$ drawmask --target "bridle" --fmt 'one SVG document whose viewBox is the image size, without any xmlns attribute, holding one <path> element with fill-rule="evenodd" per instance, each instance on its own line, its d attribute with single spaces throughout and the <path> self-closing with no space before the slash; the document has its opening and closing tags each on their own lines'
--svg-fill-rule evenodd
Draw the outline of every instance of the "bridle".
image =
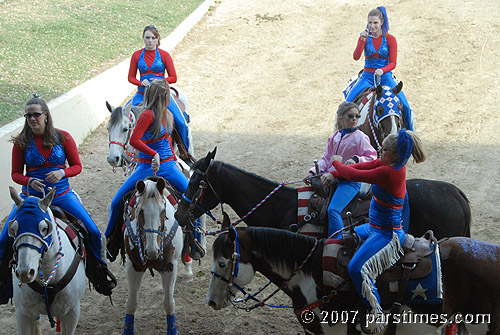
<svg viewBox="0 0 500 335">
<path fill-rule="evenodd" d="M 392 110 L 386 113 L 380 118 L 376 118 L 376 112 L 375 107 L 379 104 L 390 104 L 391 102 L 387 102 L 383 96 L 379 100 L 375 91 L 372 91 L 372 97 L 368 112 L 368 118 L 370 129 L 372 133 L 374 139 L 377 146 L 377 151 L 380 155 L 382 147 L 378 137 L 375 131 L 375 129 L 379 130 L 382 140 L 388 135 L 382 127 L 380 122 L 384 119 L 388 117 L 397 117 L 399 121 L 399 126 L 402 127 L 403 121 L 399 111 L 399 100 L 397 96 L 391 97 L 391 99 L 394 99 L 397 106 L 397 112 Z"/>
<path fill-rule="evenodd" d="M 131 110 L 129 113 L 129 119 L 127 136 L 125 142 L 113 141 L 109 140 L 109 147 L 113 144 L 117 145 L 122 147 L 123 149 L 121 156 L 122 159 L 120 167 L 126 170 L 125 177 L 129 174 L 135 162 L 136 149 L 132 147 L 131 151 L 128 149 L 131 147 L 129 142 L 132 133 L 135 127 L 136 122 L 136 118 L 134 113 Z M 116 172 L 115 168 L 113 168 L 113 172 Z"/>
<path fill-rule="evenodd" d="M 178 223 L 176 220 L 167 234 L 165 230 L 166 225 L 165 222 L 168 218 L 163 210 L 161 215 L 162 221 L 159 229 L 143 229 L 141 222 L 140 224 L 139 213 L 141 212 L 135 212 L 136 224 L 135 232 L 132 226 L 132 224 L 130 220 L 131 214 L 124 210 L 124 216 L 126 227 L 127 235 L 132 244 L 138 249 L 139 256 L 143 264 L 146 264 L 148 260 L 145 259 L 143 251 L 143 244 L 142 239 L 145 234 L 157 234 L 161 241 L 160 246 L 160 251 L 157 259 L 161 261 L 163 258 L 164 249 L 171 244 L 176 232 L 178 228 Z M 167 198 L 163 196 L 164 205 L 167 206 Z M 129 207 L 126 203 L 125 206 Z"/>
<path fill-rule="evenodd" d="M 235 305 L 236 308 L 243 309 L 249 311 L 261 306 L 278 307 L 283 307 L 292 308 L 289 306 L 275 306 L 266 304 L 266 302 L 278 292 L 285 289 L 294 276 L 301 270 L 311 257 L 319 244 L 319 240 L 316 239 L 314 244 L 308 254 L 298 267 L 294 270 L 288 279 L 284 280 L 281 286 L 276 289 L 263 300 L 259 300 L 255 296 L 263 291 L 272 282 L 269 282 L 255 293 L 252 295 L 248 293 L 240 286 L 234 282 L 234 279 L 238 277 L 240 257 L 240 249 L 237 231 L 234 227 L 232 229 L 236 235 L 233 244 L 233 252 L 231 258 L 231 273 L 228 279 L 214 271 L 210 271 L 212 276 L 226 283 L 227 283 L 227 290 L 231 296 L 235 296 L 231 289 L 234 287 L 240 291 L 245 297 L 236 302 L 246 302 L 249 300 L 257 301 L 254 305 L 246 307 L 242 307 Z M 229 231 L 225 231 L 222 233 L 226 233 Z"/>
</svg>

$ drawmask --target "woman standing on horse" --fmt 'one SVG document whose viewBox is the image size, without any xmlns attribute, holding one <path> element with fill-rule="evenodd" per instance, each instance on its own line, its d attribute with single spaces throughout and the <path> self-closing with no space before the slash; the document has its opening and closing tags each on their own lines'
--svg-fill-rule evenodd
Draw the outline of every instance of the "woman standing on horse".
<svg viewBox="0 0 500 335">
<path fill-rule="evenodd" d="M 327 185 L 331 184 L 334 178 L 329 172 L 333 171 L 334 169 L 331 163 L 334 157 L 348 165 L 360 162 L 374 161 L 377 157 L 377 152 L 371 145 L 368 136 L 362 132 L 357 127 L 358 121 L 360 117 L 360 112 L 358 107 L 355 103 L 349 102 L 344 102 L 339 105 L 336 118 L 335 132 L 328 140 L 324 154 L 318 164 L 319 171 L 322 175 L 322 182 Z M 343 210 L 356 195 L 359 192 L 361 184 L 357 182 L 346 180 L 336 181 L 337 188 L 331 199 L 328 209 L 328 236 L 344 227 L 343 221 L 341 215 Z M 309 179 L 316 173 L 315 168 L 311 168 L 306 176 L 305 180 Z"/>
<path fill-rule="evenodd" d="M 85 244 L 90 248 L 91 254 L 96 262 L 92 262 L 96 268 L 90 269 L 97 278 L 89 276 L 98 292 L 109 296 L 117 281 L 107 268 L 106 261 L 101 257 L 104 253 L 100 232 L 81 202 L 79 197 L 70 187 L 69 178 L 77 175 L 83 170 L 75 141 L 68 132 L 54 128 L 52 118 L 48 107 L 44 100 L 35 94 L 35 97 L 28 100 L 25 106 L 25 123 L 21 133 L 12 138 L 13 145 L 12 154 L 12 180 L 22 186 L 21 198 L 32 196 L 43 198 L 50 188 L 56 188 L 56 194 L 51 204 L 61 208 L 82 221 L 89 233 L 89 241 Z M 0 270 L 4 275 L 11 274 L 11 270 L 6 270 L 8 265 L 4 261 L 8 260 L 2 257 L 9 238 L 6 223 L 0 236 Z M 15 204 L 6 222 L 12 220 L 17 209 Z M 0 291 L 3 284 L 0 279 Z"/>
<path fill-rule="evenodd" d="M 164 80 L 170 84 L 176 83 L 177 77 L 172 58 L 168 52 L 159 48 L 160 44 L 160 35 L 156 27 L 149 25 L 144 28 L 142 36 L 146 47 L 133 53 L 130 64 L 128 76 L 128 81 L 134 85 L 138 86 L 138 90 L 132 99 L 132 105 L 138 105 L 144 102 L 144 93 L 147 86 L 155 79 L 160 79 Z M 173 115 L 175 126 L 187 149 L 189 149 L 188 128 L 186 119 L 174 99 L 170 99 L 168 108 Z M 140 73 L 140 80 L 136 77 L 138 69 Z M 165 78 L 165 72 L 169 75 Z"/>
<path fill-rule="evenodd" d="M 174 125 L 172 113 L 167 109 L 170 99 L 170 90 L 168 82 L 164 80 L 155 79 L 150 83 L 145 92 L 145 99 L 146 103 L 141 111 L 135 128 L 130 139 L 130 144 L 139 151 L 137 162 L 137 166 L 134 172 L 124 183 L 117 192 L 112 200 L 108 224 L 104 235 L 108 238 L 112 235 L 115 226 L 122 218 L 119 217 L 121 199 L 126 193 L 135 188 L 137 181 L 144 179 L 155 174 L 164 178 L 168 181 L 179 191 L 183 193 L 186 189 L 188 184 L 188 179 L 181 171 L 176 162 L 177 159 L 173 151 L 172 145 L 171 134 Z"/>
<path fill-rule="evenodd" d="M 392 70 L 396 69 L 397 59 L 397 43 L 396 38 L 392 35 L 388 34 L 389 28 L 388 18 L 385 7 L 381 6 L 370 11 L 368 15 L 368 21 L 366 29 L 360 33 L 357 45 L 353 55 L 354 60 L 359 60 L 364 50 L 365 60 L 365 66 L 361 75 L 346 97 L 346 101 L 354 101 L 358 95 L 366 89 L 375 86 L 375 76 L 380 77 L 380 84 L 394 88 L 397 84 L 393 77 Z M 413 130 L 411 109 L 407 100 L 403 92 L 399 92 L 398 97 L 403 105 L 403 115 L 406 129 Z"/>
<path fill-rule="evenodd" d="M 366 182 L 372 184 L 373 197 L 371 202 L 369 214 L 369 223 L 357 227 L 356 231 L 363 243 L 354 255 L 348 266 L 348 271 L 356 289 L 369 313 L 376 317 L 382 313 L 378 291 L 374 284 L 377 277 L 390 267 L 397 262 L 402 251 L 402 245 L 405 239 L 405 232 L 402 227 L 402 216 L 406 191 L 406 164 L 411 155 L 417 163 L 422 162 L 426 159 L 420 138 L 413 131 L 407 131 L 403 129 L 396 134 L 392 134 L 385 138 L 382 145 L 382 154 L 380 158 L 374 161 L 350 165 L 343 165 L 339 160 L 332 162 L 335 169 L 331 174 L 337 178 L 343 178 L 354 181 Z M 368 329 L 381 331 L 384 327 L 383 323 L 372 322 L 368 325 Z"/>
</svg>

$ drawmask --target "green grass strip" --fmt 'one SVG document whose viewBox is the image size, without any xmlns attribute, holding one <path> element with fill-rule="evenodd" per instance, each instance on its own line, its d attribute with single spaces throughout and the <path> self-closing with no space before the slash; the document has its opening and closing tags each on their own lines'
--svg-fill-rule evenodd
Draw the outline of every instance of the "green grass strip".
<svg viewBox="0 0 500 335">
<path fill-rule="evenodd" d="M 201 0 L 17 0 L 0 0 L 0 126 L 5 124 L 21 116 L 25 101 L 35 92 L 41 95 L 46 101 L 50 101 L 130 56 L 134 51 L 144 47 L 141 35 L 144 26 L 151 24 L 156 26 L 164 39 L 172 31 L 204 1 Z M 123 73 L 123 80 L 127 80 L 127 73 Z"/>
</svg>

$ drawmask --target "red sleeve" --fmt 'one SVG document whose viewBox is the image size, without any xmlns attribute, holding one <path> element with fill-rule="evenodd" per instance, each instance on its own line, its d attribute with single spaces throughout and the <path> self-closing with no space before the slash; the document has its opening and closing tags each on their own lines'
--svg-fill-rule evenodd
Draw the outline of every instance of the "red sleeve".
<svg viewBox="0 0 500 335">
<path fill-rule="evenodd" d="M 135 52 L 134 53 L 131 58 L 128 76 L 128 81 L 133 84 L 137 86 L 141 86 L 141 81 L 137 79 L 136 74 L 137 76 L 137 66 L 140 54 L 142 51 L 142 49 Z"/>
<path fill-rule="evenodd" d="M 172 58 L 168 52 L 164 50 L 160 49 L 159 48 L 160 55 L 165 66 L 166 71 L 165 69 L 167 75 L 165 79 L 169 84 L 176 83 L 177 81 L 177 77 L 176 72 Z"/>
<path fill-rule="evenodd" d="M 77 147 L 75 141 L 69 133 L 65 131 L 59 130 L 64 136 L 65 140 L 63 146 L 69 167 L 64 169 L 65 177 L 73 177 L 79 174 L 82 170 L 82 166 L 79 155 Z"/>
<path fill-rule="evenodd" d="M 382 164 L 379 159 L 374 161 L 356 164 L 349 165 L 345 165 L 340 162 L 336 161 L 332 163 L 336 170 L 332 172 L 333 177 L 340 177 L 354 181 L 365 182 L 378 185 L 383 186 L 388 178 L 390 173 L 390 167 Z M 357 168 L 356 165 L 360 165 Z"/>
<path fill-rule="evenodd" d="M 14 144 L 12 151 L 12 168 L 11 172 L 12 180 L 16 183 L 22 185 L 28 185 L 29 177 L 24 176 L 24 150 L 19 147 L 18 145 Z"/>
<path fill-rule="evenodd" d="M 386 34 L 386 39 L 388 44 L 389 50 L 389 64 L 386 66 L 382 68 L 383 72 L 386 73 L 395 69 L 396 68 L 397 60 L 397 42 L 395 37 L 389 34 Z"/>
<path fill-rule="evenodd" d="M 142 152 L 153 157 L 157 152 L 152 149 L 145 144 L 141 139 L 144 134 L 151 124 L 153 124 L 155 120 L 155 117 L 151 110 L 146 110 L 140 116 L 134 129 L 130 139 L 130 143 L 133 147 Z"/>
<path fill-rule="evenodd" d="M 366 40 L 362 41 L 361 36 L 358 38 L 358 42 L 356 47 L 353 53 L 353 59 L 357 61 L 358 60 L 361 58 L 362 53 L 363 53 L 366 42 Z"/>
</svg>

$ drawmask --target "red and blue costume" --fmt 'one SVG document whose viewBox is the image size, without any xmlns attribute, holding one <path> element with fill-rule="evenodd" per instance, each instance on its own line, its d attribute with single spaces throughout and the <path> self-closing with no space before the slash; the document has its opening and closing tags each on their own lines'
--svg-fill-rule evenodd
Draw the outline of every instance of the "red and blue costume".
<svg viewBox="0 0 500 335">
<path fill-rule="evenodd" d="M 52 204 L 62 208 L 82 221 L 89 232 L 90 241 L 88 241 L 92 253 L 104 266 L 106 263 L 101 257 L 102 246 L 101 237 L 101 233 L 84 207 L 76 193 L 71 189 L 68 178 L 78 175 L 82 171 L 82 167 L 75 141 L 69 133 L 65 131 L 59 130 L 61 136 L 64 136 L 64 141 L 50 148 L 43 145 L 43 135 L 34 134 L 34 138 L 30 141 L 25 149 L 14 144 L 12 152 L 12 180 L 22 186 L 21 198 L 25 199 L 28 195 L 35 196 L 42 198 L 43 194 L 28 186 L 29 181 L 34 178 L 43 182 L 45 186 L 43 191 L 48 194 L 48 188 L 56 187 L 56 193 L 54 198 Z M 62 170 L 63 176 L 57 183 L 53 184 L 45 181 L 47 174 L 56 170 Z M 6 224 L 0 236 L 0 260 L 8 239 L 7 224 Z M 8 223 L 14 216 L 17 208 L 15 204 L 7 220 Z M 26 166 L 26 174 L 23 173 Z M 69 166 L 65 166 L 67 161 Z"/>
<path fill-rule="evenodd" d="M 375 86 L 374 72 L 378 69 L 382 69 L 383 73 L 380 79 L 380 84 L 394 88 L 397 84 L 391 71 L 395 69 L 397 62 L 397 42 L 395 37 L 387 33 L 375 38 L 369 35 L 365 41 L 360 37 L 353 55 L 354 60 L 359 60 L 364 51 L 365 61 L 365 66 L 362 74 L 346 96 L 346 101 L 354 101 L 358 95 L 366 89 Z M 398 97 L 403 105 L 403 111 L 406 129 L 412 130 L 411 117 L 411 109 L 407 100 L 403 92 L 399 92 Z"/>
<path fill-rule="evenodd" d="M 178 190 L 183 193 L 186 189 L 188 184 L 188 179 L 180 170 L 176 164 L 176 158 L 171 145 L 172 140 L 168 129 L 162 124 L 160 136 L 155 137 L 152 131 L 148 130 L 156 121 L 156 113 L 151 110 L 146 110 L 140 116 L 130 139 L 130 144 L 139 151 L 139 155 L 137 159 L 137 166 L 134 172 L 124 183 L 117 192 L 112 200 L 109 219 L 105 234 L 106 237 L 110 237 L 116 224 L 122 218 L 118 218 L 121 198 L 128 192 L 133 189 L 138 181 L 153 175 L 153 171 L 151 167 L 152 158 L 158 153 L 160 157 L 160 167 L 156 174 L 164 178 L 168 181 Z"/>
<path fill-rule="evenodd" d="M 130 83 L 138 86 L 138 90 L 132 99 L 132 105 L 138 105 L 143 102 L 145 89 L 141 82 L 146 79 L 150 81 L 157 79 L 161 79 L 166 81 L 170 84 L 177 82 L 177 77 L 173 61 L 169 53 L 161 49 L 157 48 L 154 50 L 146 50 L 145 48 L 135 52 L 132 56 L 129 69 L 128 79 Z M 183 114 L 172 96 L 168 108 L 173 114 L 176 127 L 187 149 L 189 148 L 188 130 L 187 125 L 188 116 Z M 138 69 L 140 74 L 140 81 L 136 77 Z M 165 71 L 169 75 L 165 78 Z"/>
<path fill-rule="evenodd" d="M 341 177 L 349 180 L 366 182 L 372 184 L 373 195 L 369 215 L 369 223 L 357 227 L 356 231 L 363 243 L 353 257 L 347 268 L 356 289 L 363 301 L 368 311 L 372 313 L 381 313 L 380 298 L 374 284 L 377 277 L 396 262 L 400 256 L 401 248 L 406 236 L 402 225 L 403 215 L 403 210 L 408 208 L 406 185 L 406 166 L 398 167 L 386 165 L 378 158 L 378 160 L 346 166 L 336 161 L 332 163 L 336 170 L 330 173 L 335 177 Z"/>
</svg>

